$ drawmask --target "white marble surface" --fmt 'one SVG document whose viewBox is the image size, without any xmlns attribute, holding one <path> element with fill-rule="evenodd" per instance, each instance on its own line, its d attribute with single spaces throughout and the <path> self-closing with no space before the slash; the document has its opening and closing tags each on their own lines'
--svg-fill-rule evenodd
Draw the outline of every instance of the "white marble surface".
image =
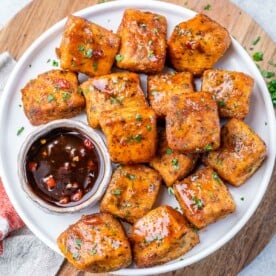
<svg viewBox="0 0 276 276">
<path fill-rule="evenodd" d="M 247 13 L 251 15 L 254 19 L 269 35 L 276 42 L 276 22 L 274 17 L 276 16 L 276 0 L 230 0 L 234 3 Z M 254 261 L 241 272 L 240 271 L 239 276 L 271 276 L 276 275 L 276 236 L 272 240 L 267 246 Z M 32 0 L 0 0 L 0 28 L 4 26 L 15 14 L 17 12 L 30 2 Z"/>
</svg>

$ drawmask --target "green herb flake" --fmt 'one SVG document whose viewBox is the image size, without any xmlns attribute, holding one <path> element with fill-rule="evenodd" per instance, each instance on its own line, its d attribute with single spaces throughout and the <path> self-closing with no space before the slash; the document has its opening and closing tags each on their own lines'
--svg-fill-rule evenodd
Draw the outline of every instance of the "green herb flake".
<svg viewBox="0 0 276 276">
<path fill-rule="evenodd" d="M 50 102 L 54 101 L 54 96 L 51 94 L 49 94 L 47 98 L 47 101 Z"/>
<path fill-rule="evenodd" d="M 80 88 L 78 88 L 77 91 L 78 94 L 82 94 L 82 89 Z"/>
<path fill-rule="evenodd" d="M 204 10 L 209 10 L 207 11 L 211 10 L 211 6 L 212 5 L 208 4 L 204 7 Z"/>
<path fill-rule="evenodd" d="M 212 145 L 208 144 L 205 146 L 205 150 L 209 151 L 213 149 Z"/>
<path fill-rule="evenodd" d="M 131 180 L 134 180 L 136 177 L 137 176 L 127 173 L 127 177 Z"/>
<path fill-rule="evenodd" d="M 89 48 L 84 52 L 84 56 L 87 58 L 91 58 L 93 54 L 93 49 Z"/>
<path fill-rule="evenodd" d="M 194 208 L 197 210 L 202 209 L 204 205 L 202 200 L 197 198 L 196 196 L 193 196 L 191 200 L 194 204 Z"/>
<path fill-rule="evenodd" d="M 268 64 L 274 67 L 276 67 L 276 62 L 274 62 L 271 60 L 267 63 L 270 63 Z"/>
<path fill-rule="evenodd" d="M 134 138 L 134 139 L 136 142 L 140 142 L 142 139 L 142 138 L 141 134 L 137 134 Z"/>
<path fill-rule="evenodd" d="M 146 125 L 147 131 L 151 131 L 152 130 L 152 126 L 151 125 L 147 125 L 147 127 Z"/>
<path fill-rule="evenodd" d="M 59 66 L 59 62 L 55 60 L 52 60 L 52 66 L 57 67 Z"/>
<path fill-rule="evenodd" d="M 214 180 L 220 184 L 220 181 L 217 173 L 215 172 L 213 172 L 212 175 Z"/>
<path fill-rule="evenodd" d="M 269 81 L 267 84 L 268 89 L 270 93 L 273 105 L 276 106 L 276 79 Z"/>
<path fill-rule="evenodd" d="M 259 35 L 256 39 L 256 40 L 253 41 L 252 44 L 253 45 L 255 46 L 255 44 L 256 46 L 259 41 L 260 41 L 261 37 Z"/>
<path fill-rule="evenodd" d="M 20 127 L 22 128 L 19 128 L 17 132 L 17 136 L 21 135 L 25 128 L 24 127 Z"/>
<path fill-rule="evenodd" d="M 240 197 L 240 200 L 244 201 L 244 197 Z"/>
<path fill-rule="evenodd" d="M 171 162 L 174 169 L 179 169 L 179 164 L 178 159 L 173 159 Z"/>
<path fill-rule="evenodd" d="M 144 23 L 139 23 L 139 27 L 146 28 L 148 26 Z"/>
<path fill-rule="evenodd" d="M 170 196 L 175 194 L 175 192 L 173 188 L 174 187 L 168 187 L 168 193 Z"/>
<path fill-rule="evenodd" d="M 96 250 L 95 248 L 91 250 L 90 253 L 92 255 L 98 254 L 97 253 L 97 248 Z"/>
<path fill-rule="evenodd" d="M 271 78 L 275 76 L 275 73 L 270 71 L 262 70 L 261 69 L 261 73 L 264 78 Z"/>
<path fill-rule="evenodd" d="M 114 97 L 110 97 L 111 103 L 114 104 L 122 104 L 122 102 L 124 98 L 125 97 L 117 97 L 119 98 Z"/>
<path fill-rule="evenodd" d="M 169 155 L 171 155 L 173 152 L 173 150 L 169 148 L 166 149 L 166 154 Z"/>
<path fill-rule="evenodd" d="M 153 28 L 153 32 L 156 34 L 160 33 L 159 32 L 157 28 Z"/>
<path fill-rule="evenodd" d="M 220 107 L 224 107 L 226 105 L 224 101 L 222 100 L 218 101 L 219 108 Z"/>
<path fill-rule="evenodd" d="M 121 61 L 122 61 L 124 57 L 122 55 L 118 54 L 115 56 L 116 61 L 120 62 Z"/>
<path fill-rule="evenodd" d="M 71 96 L 71 94 L 65 91 L 63 91 L 62 94 L 63 94 L 62 98 L 65 103 Z"/>
<path fill-rule="evenodd" d="M 85 49 L 86 48 L 82 45 L 78 45 L 78 50 L 80 51 L 84 51 Z"/>
<path fill-rule="evenodd" d="M 115 195 L 120 195 L 122 191 L 123 190 L 118 189 L 116 190 L 114 190 L 113 193 Z"/>
<path fill-rule="evenodd" d="M 193 232 L 197 233 L 198 232 L 198 228 L 197 227 L 193 227 L 192 230 Z"/>
<path fill-rule="evenodd" d="M 142 120 L 142 116 L 140 114 L 136 114 L 136 119 L 137 121 L 141 121 Z"/>
<path fill-rule="evenodd" d="M 152 50 L 150 50 L 148 54 L 149 59 L 150 58 L 154 56 L 154 51 Z"/>
<path fill-rule="evenodd" d="M 51 59 L 49 59 L 48 58 L 47 63 L 50 63 L 51 61 Z"/>
<path fill-rule="evenodd" d="M 255 52 L 252 57 L 253 57 L 253 60 L 256 61 L 262 61 L 263 59 L 263 53 L 261 52 Z"/>
<path fill-rule="evenodd" d="M 98 67 L 98 64 L 95 60 L 93 63 L 93 67 L 94 71 L 97 71 Z"/>
<path fill-rule="evenodd" d="M 158 91 L 156 90 L 151 90 L 150 93 L 153 94 L 153 95 L 158 93 Z"/>
<path fill-rule="evenodd" d="M 77 248 L 80 248 L 82 244 L 82 240 L 80 239 L 75 239 L 75 243 Z"/>
<path fill-rule="evenodd" d="M 75 260 L 79 260 L 80 259 L 80 255 L 79 252 L 75 252 L 74 254 L 73 252 L 73 259 Z"/>
</svg>

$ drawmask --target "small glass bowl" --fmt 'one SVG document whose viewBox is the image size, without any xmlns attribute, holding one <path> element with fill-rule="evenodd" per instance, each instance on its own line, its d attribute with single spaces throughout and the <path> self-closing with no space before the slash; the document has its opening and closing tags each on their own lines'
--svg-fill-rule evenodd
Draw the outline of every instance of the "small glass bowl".
<svg viewBox="0 0 276 276">
<path fill-rule="evenodd" d="M 45 211 L 60 213 L 74 213 L 86 208 L 94 206 L 100 200 L 108 185 L 112 174 L 112 167 L 108 151 L 99 131 L 92 128 L 86 124 L 80 121 L 69 119 L 60 119 L 62 120 L 57 120 L 38 127 L 34 131 L 29 134 L 21 147 L 18 157 L 17 164 L 18 162 L 18 174 L 21 185 L 22 188 L 29 198 Z M 98 154 L 99 162 L 99 173 L 96 181 L 91 191 L 88 192 L 89 197 L 84 201 L 80 200 L 80 203 L 73 206 L 58 206 L 44 199 L 34 191 L 29 182 L 27 177 L 26 164 L 27 156 L 32 145 L 38 140 L 45 136 L 52 131 L 56 129 L 71 129 L 86 136 L 92 140 Z"/>
</svg>

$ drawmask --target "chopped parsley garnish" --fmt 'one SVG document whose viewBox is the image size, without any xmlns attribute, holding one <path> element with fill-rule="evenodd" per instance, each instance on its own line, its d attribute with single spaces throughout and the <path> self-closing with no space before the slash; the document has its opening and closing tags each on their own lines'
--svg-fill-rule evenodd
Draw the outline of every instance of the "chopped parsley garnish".
<svg viewBox="0 0 276 276">
<path fill-rule="evenodd" d="M 74 252 L 76 253 L 73 253 L 73 259 L 75 260 L 79 260 L 80 258 L 80 254 L 78 252 Z"/>
<path fill-rule="evenodd" d="M 257 45 L 258 41 L 259 42 L 261 38 L 262 37 L 258 36 L 257 39 L 252 42 L 252 45 Z"/>
<path fill-rule="evenodd" d="M 194 204 L 194 206 L 196 210 L 202 209 L 204 205 L 203 204 L 202 200 L 197 198 L 196 196 L 193 196 L 191 200 Z"/>
<path fill-rule="evenodd" d="M 20 127 L 22 128 L 19 128 L 17 132 L 17 136 L 21 135 L 22 131 L 23 132 L 25 128 L 24 127 Z"/>
<path fill-rule="evenodd" d="M 91 58 L 93 54 L 93 49 L 89 48 L 84 52 L 84 56 L 87 58 Z"/>
<path fill-rule="evenodd" d="M 112 192 L 114 193 L 112 194 L 116 195 L 120 195 L 122 191 L 123 190 L 118 189 Z"/>
<path fill-rule="evenodd" d="M 63 96 L 62 98 L 64 102 L 68 100 L 71 96 L 71 94 L 67 92 L 63 91 L 65 92 L 62 92 Z"/>
<path fill-rule="evenodd" d="M 98 67 L 98 64 L 95 60 L 93 63 L 93 67 L 94 71 L 97 71 Z"/>
<path fill-rule="evenodd" d="M 218 105 L 221 107 L 224 107 L 226 105 L 224 101 L 223 100 L 219 100 L 221 101 L 218 101 Z"/>
<path fill-rule="evenodd" d="M 276 79 L 274 79 L 267 83 L 267 86 L 270 93 L 273 105 L 276 106 Z"/>
<path fill-rule="evenodd" d="M 174 169 L 179 169 L 179 164 L 178 159 L 173 159 L 171 162 Z"/>
<path fill-rule="evenodd" d="M 139 26 L 143 28 L 145 28 L 147 25 L 144 23 L 140 23 Z"/>
<path fill-rule="evenodd" d="M 169 155 L 171 155 L 173 152 L 173 150 L 169 148 L 166 149 L 166 154 Z"/>
<path fill-rule="evenodd" d="M 93 249 L 89 252 L 93 255 L 95 255 L 97 253 L 97 249 L 93 248 L 95 249 Z"/>
<path fill-rule="evenodd" d="M 158 93 L 158 91 L 156 90 L 151 90 L 150 93 L 153 94 L 153 95 Z"/>
<path fill-rule="evenodd" d="M 174 195 L 175 193 L 174 189 L 172 188 L 174 187 L 168 187 L 168 194 L 170 195 Z"/>
<path fill-rule="evenodd" d="M 118 53 L 115 57 L 116 61 L 121 62 L 119 61 L 123 60 L 123 56 L 119 54 Z"/>
<path fill-rule="evenodd" d="M 77 248 L 80 248 L 82 243 L 82 240 L 80 239 L 76 239 L 75 242 Z"/>
<path fill-rule="evenodd" d="M 47 101 L 50 102 L 54 100 L 54 96 L 51 94 L 49 94 L 47 98 Z"/>
<path fill-rule="evenodd" d="M 82 45 L 79 45 L 78 48 L 79 51 L 84 51 L 85 49 L 86 48 Z"/>
<path fill-rule="evenodd" d="M 153 28 L 153 32 L 156 34 L 160 33 L 159 32 L 157 28 Z"/>
<path fill-rule="evenodd" d="M 204 10 L 211 10 L 211 6 L 212 5 L 208 4 L 204 7 Z"/>
<path fill-rule="evenodd" d="M 120 104 L 121 104 L 124 98 L 125 97 L 120 96 L 122 97 L 115 98 L 117 97 L 110 97 L 111 103 L 113 104 L 117 104 L 115 103 Z"/>
<path fill-rule="evenodd" d="M 140 142 L 142 139 L 142 138 L 141 134 L 137 134 L 134 138 L 136 142 Z"/>
<path fill-rule="evenodd" d="M 261 73 L 264 78 L 271 78 L 275 76 L 275 73 L 270 71 L 262 70 L 261 69 Z"/>
<path fill-rule="evenodd" d="M 148 54 L 148 58 L 149 56 L 150 58 L 154 56 L 154 51 L 152 50 L 150 50 Z"/>
<path fill-rule="evenodd" d="M 147 125 L 146 127 L 148 131 L 151 131 L 152 130 L 152 126 L 151 125 Z"/>
<path fill-rule="evenodd" d="M 136 114 L 136 119 L 137 121 L 141 121 L 142 120 L 142 116 L 140 114 Z"/>
<path fill-rule="evenodd" d="M 271 60 L 267 63 L 270 63 L 268 64 L 274 67 L 276 67 L 276 63 L 275 63 Z"/>
<path fill-rule="evenodd" d="M 52 66 L 57 67 L 59 66 L 59 62 L 55 60 L 52 60 Z"/>
<path fill-rule="evenodd" d="M 212 145 L 208 144 L 204 147 L 206 148 L 204 149 L 208 151 L 213 149 Z"/>
<path fill-rule="evenodd" d="M 218 175 L 216 172 L 213 172 L 212 177 L 213 175 L 213 179 L 217 182 L 220 183 Z"/>
<path fill-rule="evenodd" d="M 255 52 L 252 57 L 253 57 L 253 60 L 256 61 L 262 61 L 263 59 L 263 53 L 261 52 Z"/>
<path fill-rule="evenodd" d="M 244 201 L 244 197 L 240 197 L 240 200 Z"/>
<path fill-rule="evenodd" d="M 78 94 L 81 94 L 82 93 L 82 89 L 80 88 L 78 88 L 77 91 Z"/>
<path fill-rule="evenodd" d="M 197 233 L 198 232 L 198 228 L 197 227 L 193 227 L 192 230 L 193 232 Z"/>
<path fill-rule="evenodd" d="M 131 180 L 134 180 L 136 177 L 137 176 L 130 174 L 128 172 L 126 176 Z"/>
</svg>

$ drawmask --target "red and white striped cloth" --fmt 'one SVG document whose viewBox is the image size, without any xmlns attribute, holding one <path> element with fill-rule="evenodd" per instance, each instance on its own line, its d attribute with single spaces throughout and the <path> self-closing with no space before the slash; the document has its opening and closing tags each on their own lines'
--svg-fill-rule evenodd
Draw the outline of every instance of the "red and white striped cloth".
<svg viewBox="0 0 276 276">
<path fill-rule="evenodd" d="M 0 178 L 0 255 L 2 255 L 3 251 L 3 245 L 2 243 L 3 239 L 9 235 L 9 233 L 24 226 L 23 222 L 16 212 L 9 199 L 6 193 L 1 180 Z"/>
</svg>

